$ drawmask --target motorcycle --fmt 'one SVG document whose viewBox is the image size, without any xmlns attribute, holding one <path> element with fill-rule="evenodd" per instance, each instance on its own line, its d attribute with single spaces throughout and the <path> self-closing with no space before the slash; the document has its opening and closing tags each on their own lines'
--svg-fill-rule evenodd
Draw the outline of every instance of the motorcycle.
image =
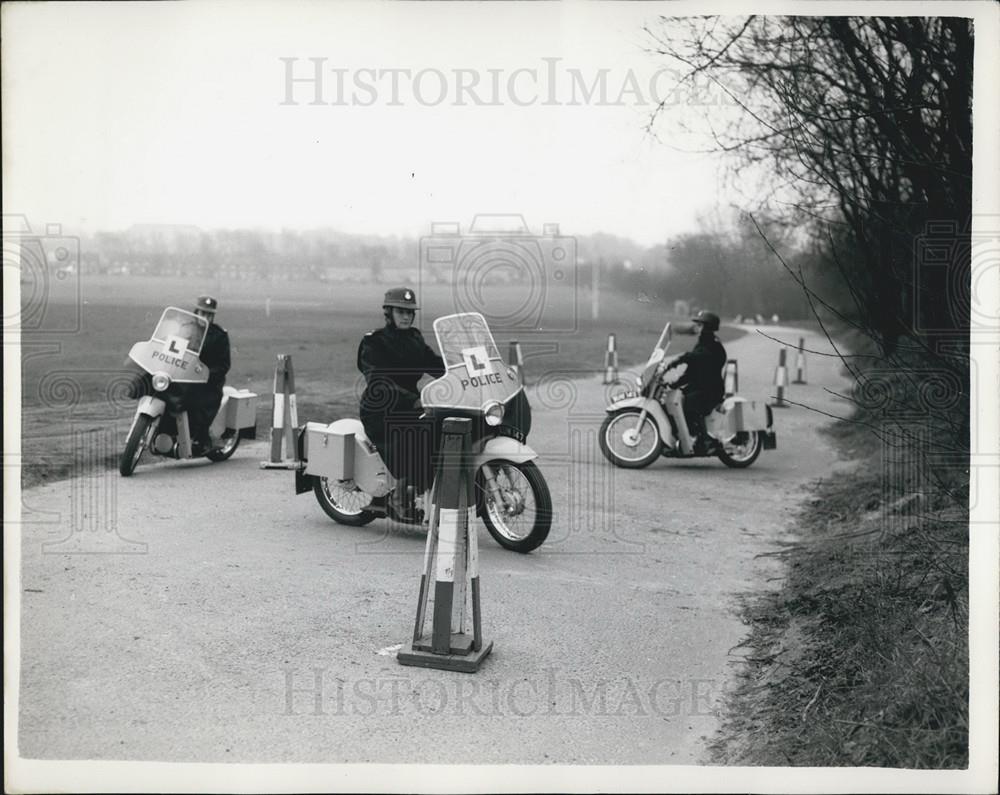
<svg viewBox="0 0 1000 795">
<path fill-rule="evenodd" d="M 530 426 L 530 410 L 518 372 L 504 364 L 484 317 L 478 313 L 460 313 L 436 319 L 434 330 L 447 373 L 426 385 L 420 393 L 425 416 L 438 424 L 449 416 L 473 419 L 472 450 L 477 514 L 493 537 L 503 548 L 525 554 L 539 547 L 549 535 L 552 518 L 551 498 L 545 479 L 535 463 L 538 454 L 525 443 Z M 299 437 L 299 460 L 304 462 L 296 477 L 296 494 L 312 490 L 323 511 L 337 523 L 362 527 L 377 518 L 391 516 L 388 499 L 396 483 L 358 419 L 344 419 L 328 424 L 307 422 Z M 418 497 L 423 507 L 414 523 L 428 524 L 433 488 Z"/>
<path fill-rule="evenodd" d="M 120 474 L 126 477 L 133 474 L 144 450 L 163 457 L 182 459 L 205 457 L 214 462 L 228 460 L 236 450 L 242 438 L 255 438 L 257 394 L 227 386 L 223 387 L 223 399 L 210 428 L 211 437 L 222 440 L 218 446 L 194 455 L 187 412 L 183 407 L 183 391 L 174 385 L 207 383 L 210 369 L 198 358 L 209 326 L 206 319 L 177 307 L 166 307 L 149 340 L 136 343 L 130 351 L 127 359 L 143 371 L 137 381 L 147 386 L 139 400 L 119 463 Z"/>
<path fill-rule="evenodd" d="M 704 420 L 710 443 L 705 452 L 695 452 L 694 442 L 683 413 L 683 392 L 664 377 L 678 357 L 665 358 L 672 338 L 671 325 L 668 321 L 637 382 L 638 390 L 629 389 L 615 397 L 606 409 L 607 415 L 602 424 L 599 436 L 600 449 L 606 458 L 616 466 L 626 468 L 644 468 L 661 456 L 673 458 L 717 457 L 726 465 L 733 468 L 750 467 L 764 449 L 777 449 L 771 408 L 735 395 L 725 398 Z"/>
</svg>

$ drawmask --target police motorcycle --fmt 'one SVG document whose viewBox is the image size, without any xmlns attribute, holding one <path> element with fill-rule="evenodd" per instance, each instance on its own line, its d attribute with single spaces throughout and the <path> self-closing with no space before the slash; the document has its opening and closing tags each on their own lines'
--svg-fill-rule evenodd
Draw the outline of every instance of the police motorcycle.
<svg viewBox="0 0 1000 795">
<path fill-rule="evenodd" d="M 472 446 L 477 513 L 495 540 L 507 550 L 526 553 L 539 547 L 551 531 L 552 505 L 547 483 L 534 461 L 538 454 L 525 443 L 530 426 L 530 410 L 518 372 L 504 364 L 484 317 L 478 313 L 461 313 L 438 318 L 433 325 L 439 350 L 446 367 L 445 375 L 427 384 L 420 392 L 424 415 L 439 423 L 450 416 L 473 419 Z M 339 524 L 359 526 L 389 515 L 388 498 L 396 483 L 358 419 L 346 418 L 327 424 L 308 422 L 299 438 L 299 459 L 304 463 L 296 476 L 296 494 L 312 489 L 323 511 Z M 432 490 L 419 496 L 422 507 L 413 523 L 428 524 Z"/>
<path fill-rule="evenodd" d="M 224 385 L 222 402 L 209 430 L 212 437 L 221 440 L 220 445 L 194 456 L 187 412 L 182 408 L 182 397 L 175 385 L 207 383 L 210 372 L 199 356 L 208 328 L 208 320 L 178 307 L 166 307 L 150 339 L 133 345 L 126 359 L 142 369 L 137 381 L 147 386 L 139 400 L 119 463 L 120 474 L 127 477 L 133 474 L 144 450 L 162 457 L 181 459 L 205 457 L 214 462 L 228 460 L 236 450 L 241 438 L 255 438 L 257 394 Z"/>
<path fill-rule="evenodd" d="M 628 389 L 616 395 L 606 409 L 607 415 L 600 428 L 599 443 L 602 453 L 614 465 L 625 468 L 644 468 L 661 456 L 673 458 L 718 457 L 727 467 L 744 468 L 753 464 L 763 449 L 776 449 L 771 407 L 735 395 L 726 398 L 704 419 L 710 443 L 705 453 L 695 453 L 694 441 L 683 413 L 683 392 L 664 377 L 678 357 L 665 357 L 672 338 L 671 325 L 668 321 L 637 382 L 638 390 Z"/>
</svg>

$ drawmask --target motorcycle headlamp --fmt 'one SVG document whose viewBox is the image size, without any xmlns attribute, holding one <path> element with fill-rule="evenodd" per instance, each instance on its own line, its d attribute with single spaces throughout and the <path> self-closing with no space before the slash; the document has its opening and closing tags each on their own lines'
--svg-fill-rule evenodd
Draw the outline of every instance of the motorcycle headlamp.
<svg viewBox="0 0 1000 795">
<path fill-rule="evenodd" d="M 163 372 L 157 372 L 152 377 L 152 385 L 155 391 L 165 391 L 170 385 L 171 381 L 170 376 Z"/>
<path fill-rule="evenodd" d="M 502 404 L 496 401 L 492 401 L 484 406 L 484 418 L 487 425 L 493 426 L 497 426 L 502 422 L 504 415 L 504 408 Z"/>
</svg>

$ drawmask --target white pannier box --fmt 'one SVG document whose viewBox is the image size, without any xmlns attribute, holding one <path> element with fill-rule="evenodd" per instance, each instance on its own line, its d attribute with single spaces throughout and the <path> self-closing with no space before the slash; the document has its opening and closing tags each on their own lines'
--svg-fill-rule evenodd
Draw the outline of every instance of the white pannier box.
<svg viewBox="0 0 1000 795">
<path fill-rule="evenodd" d="M 307 422 L 305 434 L 304 456 L 306 462 L 305 473 L 334 480 L 349 480 L 353 478 L 354 468 L 355 434 L 332 429 L 329 425 L 313 422 Z"/>
<path fill-rule="evenodd" d="M 767 410 L 766 406 L 756 401 L 745 400 L 738 398 L 728 398 L 721 406 L 721 411 L 717 409 L 710 414 L 707 419 L 708 429 L 718 435 L 726 437 L 739 432 L 752 431 L 765 431 L 768 426 Z"/>
<path fill-rule="evenodd" d="M 395 484 L 377 451 L 365 434 L 362 423 L 356 419 L 342 419 L 328 425 L 313 422 L 306 423 L 304 434 L 304 474 L 336 481 L 353 481 L 360 489 L 373 497 L 380 497 L 388 493 Z"/>
<path fill-rule="evenodd" d="M 229 394 L 226 401 L 225 412 L 226 427 L 237 430 L 256 426 L 258 395 L 248 390 L 236 390 Z"/>
</svg>

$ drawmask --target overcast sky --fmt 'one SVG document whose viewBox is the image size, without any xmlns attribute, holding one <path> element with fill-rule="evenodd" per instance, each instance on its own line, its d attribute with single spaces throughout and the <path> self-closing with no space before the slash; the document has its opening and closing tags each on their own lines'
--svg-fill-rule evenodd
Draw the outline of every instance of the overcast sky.
<svg viewBox="0 0 1000 795">
<path fill-rule="evenodd" d="M 4 4 L 4 212 L 26 214 L 31 222 L 116 230 L 139 222 L 188 223 L 208 227 L 335 227 L 344 231 L 420 235 L 437 219 L 468 224 L 476 213 L 521 213 L 533 231 L 557 222 L 565 235 L 604 230 L 650 245 L 694 226 L 698 215 L 728 202 L 716 159 L 679 150 L 693 147 L 670 130 L 673 120 L 693 116 L 692 103 L 712 103 L 718 98 L 706 90 L 675 96 L 665 60 L 644 51 L 652 43 L 641 27 L 669 9 L 659 4 L 239 4 L 214 3 L 72 4 Z M 659 143 L 643 131 L 656 100 L 668 100 Z"/>
</svg>

